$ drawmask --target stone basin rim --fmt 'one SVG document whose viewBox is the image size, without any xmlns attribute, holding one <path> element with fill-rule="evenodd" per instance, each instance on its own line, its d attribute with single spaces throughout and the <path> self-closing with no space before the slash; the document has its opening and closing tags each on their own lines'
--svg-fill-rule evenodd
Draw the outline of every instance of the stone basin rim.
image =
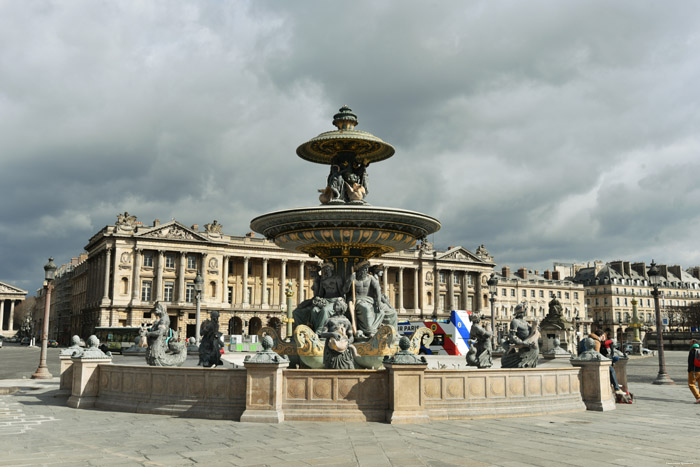
<svg viewBox="0 0 700 467">
<path fill-rule="evenodd" d="M 295 208 L 270 212 L 257 217 L 251 220 L 251 229 L 268 237 L 273 237 L 287 229 L 281 228 L 282 224 L 293 223 L 298 227 L 306 222 L 316 224 L 315 228 L 320 228 L 324 221 L 337 223 L 345 221 L 349 224 L 336 227 L 337 228 L 346 228 L 354 222 L 359 221 L 366 223 L 388 224 L 400 222 L 425 231 L 426 236 L 441 229 L 441 223 L 434 217 L 414 211 L 392 208 L 362 205 L 324 205 L 320 206 Z M 269 235 L 271 229 L 277 230 L 277 234 Z M 330 224 L 327 228 L 335 228 Z M 376 229 L 383 230 L 378 225 Z"/>
</svg>

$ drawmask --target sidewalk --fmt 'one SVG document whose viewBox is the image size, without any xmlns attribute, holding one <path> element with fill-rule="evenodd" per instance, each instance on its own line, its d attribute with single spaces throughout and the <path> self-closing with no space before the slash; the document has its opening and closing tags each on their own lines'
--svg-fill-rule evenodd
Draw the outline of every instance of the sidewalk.
<svg viewBox="0 0 700 467">
<path fill-rule="evenodd" d="M 697 446 L 700 405 L 695 405 L 685 382 L 672 373 L 677 384 L 673 386 L 656 386 L 646 382 L 631 383 L 636 399 L 634 404 L 618 406 L 611 412 L 590 412 L 545 416 L 439 422 L 422 425 L 391 425 L 379 423 L 342 423 L 296 422 L 273 425 L 179 418 L 165 416 L 70 409 L 65 404 L 65 399 L 52 396 L 59 380 L 28 382 L 37 389 L 25 388 L 14 394 L 0 396 L 0 465 L 191 465 L 199 463 L 210 465 L 270 465 L 274 466 L 337 465 L 447 466 L 451 465 L 496 466 L 639 466 L 700 465 L 700 450 Z M 647 359 L 630 361 L 636 368 L 632 380 L 650 380 L 648 374 L 655 372 L 654 361 Z M 678 370 L 673 362 L 669 367 Z"/>
</svg>

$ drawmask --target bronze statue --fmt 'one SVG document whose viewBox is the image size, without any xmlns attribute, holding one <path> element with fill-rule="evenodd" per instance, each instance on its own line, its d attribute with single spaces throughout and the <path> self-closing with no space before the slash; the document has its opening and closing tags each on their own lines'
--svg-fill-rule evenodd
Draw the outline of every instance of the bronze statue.
<svg viewBox="0 0 700 467">
<path fill-rule="evenodd" d="M 514 312 L 515 316 L 510 324 L 510 331 L 505 343 L 506 351 L 501 360 L 501 368 L 536 368 L 539 355 L 539 348 L 538 343 L 539 333 L 536 321 L 532 327 L 523 318 L 525 313 L 525 309 L 523 305 L 519 303 L 516 307 Z"/>
<path fill-rule="evenodd" d="M 200 333 L 202 337 L 199 346 L 199 359 L 198 366 L 202 366 L 206 368 L 220 366 L 224 365 L 221 359 L 221 349 L 223 349 L 222 333 L 219 330 L 219 312 L 213 310 L 210 315 L 212 319 L 206 320 L 202 323 Z"/>
<path fill-rule="evenodd" d="M 357 338 L 368 338 L 374 335 L 384 319 L 384 313 L 380 307 L 381 299 L 381 293 L 378 280 L 368 274 L 369 268 L 369 263 L 365 261 L 358 265 L 357 271 L 352 273 L 345 285 L 345 293 L 348 294 L 348 300 L 354 327 L 357 332 Z"/>
<path fill-rule="evenodd" d="M 485 329 L 480 325 L 481 317 L 479 313 L 472 313 L 469 318 L 472 324 L 471 326 L 469 343 L 470 347 L 469 351 L 466 356 L 466 361 L 469 366 L 476 366 L 479 368 L 490 368 L 492 365 L 492 345 L 491 340 L 493 333 Z"/>
</svg>

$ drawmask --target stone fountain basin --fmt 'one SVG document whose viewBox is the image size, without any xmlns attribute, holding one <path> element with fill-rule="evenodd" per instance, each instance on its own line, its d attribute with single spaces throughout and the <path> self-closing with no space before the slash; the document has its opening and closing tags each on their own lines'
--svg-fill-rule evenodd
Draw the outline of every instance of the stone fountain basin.
<svg viewBox="0 0 700 467">
<path fill-rule="evenodd" d="M 367 258 L 414 247 L 417 240 L 425 237 L 439 230 L 441 225 L 437 219 L 418 212 L 399 209 L 361 205 L 344 204 L 290 209 L 269 213 L 251 220 L 251 229 L 262 234 L 283 249 L 302 252 L 325 258 L 336 255 L 330 252 L 336 249 L 346 250 L 346 254 L 356 256 L 350 250 L 361 250 L 360 255 Z"/>
</svg>

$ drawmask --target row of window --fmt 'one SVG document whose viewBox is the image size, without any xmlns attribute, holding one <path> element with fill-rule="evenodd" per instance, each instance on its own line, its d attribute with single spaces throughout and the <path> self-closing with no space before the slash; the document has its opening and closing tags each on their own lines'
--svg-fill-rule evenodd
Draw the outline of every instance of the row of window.
<svg viewBox="0 0 700 467">
<path fill-rule="evenodd" d="M 510 289 L 502 288 L 501 293 L 504 297 L 508 295 L 508 290 L 510 290 L 510 297 L 516 297 L 516 289 Z M 532 289 L 530 291 L 530 298 L 536 298 L 536 290 Z M 528 298 L 528 292 L 525 288 L 522 291 L 522 298 Z M 564 292 L 564 298 L 568 301 L 570 298 L 570 292 Z M 539 290 L 539 297 L 544 299 L 544 290 Z M 549 291 L 549 298 L 554 298 L 555 294 L 554 291 Z M 557 291 L 556 294 L 557 298 L 562 298 L 562 291 Z M 578 292 L 574 292 L 574 299 L 578 300 L 579 296 Z"/>
<path fill-rule="evenodd" d="M 700 292 L 689 292 L 683 291 L 681 295 L 680 291 L 676 290 L 675 292 L 675 296 L 678 297 L 700 298 Z M 651 295 L 651 289 L 639 289 L 641 290 L 630 289 L 629 292 L 631 294 L 633 293 L 637 295 Z M 668 296 L 674 296 L 674 291 L 661 291 L 662 294 Z M 610 293 L 612 294 L 612 289 L 607 289 L 603 288 L 600 292 L 601 294 Z M 622 295 L 628 295 L 628 288 L 622 288 Z M 615 286 L 615 294 L 620 294 L 620 288 Z M 598 294 L 599 292 L 598 288 L 594 288 L 594 294 Z"/>
<path fill-rule="evenodd" d="M 689 303 L 685 300 L 672 300 L 660 299 L 660 307 L 669 306 L 685 306 Z M 625 297 L 615 297 L 615 306 L 631 306 L 631 299 L 628 303 L 628 299 Z M 652 302 L 650 298 L 646 298 L 646 307 L 650 308 L 652 306 Z M 609 305 L 608 297 L 603 297 L 603 306 Z M 595 297 L 594 302 L 595 306 L 600 306 L 600 299 Z M 645 306 L 645 299 L 639 299 L 639 305 L 643 307 Z M 590 299 L 586 300 L 587 305 L 590 305 Z"/>
<path fill-rule="evenodd" d="M 144 252 L 142 256 L 142 263 L 144 267 L 153 267 L 154 263 L 154 254 L 150 252 Z M 173 254 L 165 254 L 164 257 L 165 262 L 164 266 L 167 268 L 175 268 L 176 260 L 176 256 Z M 187 267 L 189 269 L 197 269 L 197 256 L 191 255 L 186 255 Z"/>
</svg>

